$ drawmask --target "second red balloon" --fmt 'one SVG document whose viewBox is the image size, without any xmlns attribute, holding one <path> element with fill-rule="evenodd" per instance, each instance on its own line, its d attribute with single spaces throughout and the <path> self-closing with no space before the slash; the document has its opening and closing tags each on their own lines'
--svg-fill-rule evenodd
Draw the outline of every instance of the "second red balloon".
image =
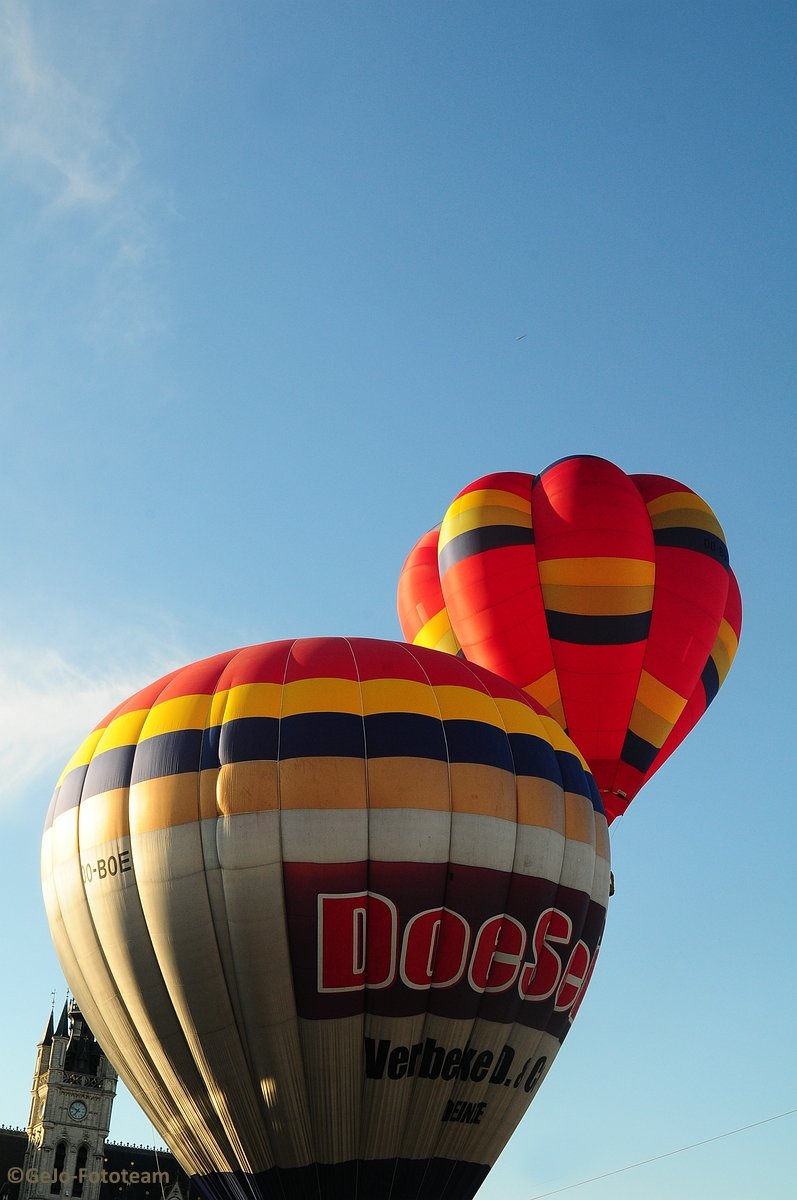
<svg viewBox="0 0 797 1200">
<path fill-rule="evenodd" d="M 610 820 L 624 811 L 633 797 L 700 718 L 723 681 L 735 655 L 741 627 L 741 601 L 721 525 L 709 505 L 687 485 L 660 475 L 629 475 L 604 458 L 573 455 L 537 473 L 501 472 L 481 477 L 458 492 L 439 527 L 423 536 L 407 559 L 399 583 L 399 619 L 407 640 L 451 650 L 504 676 L 543 704 L 569 733 L 591 766 Z"/>
</svg>

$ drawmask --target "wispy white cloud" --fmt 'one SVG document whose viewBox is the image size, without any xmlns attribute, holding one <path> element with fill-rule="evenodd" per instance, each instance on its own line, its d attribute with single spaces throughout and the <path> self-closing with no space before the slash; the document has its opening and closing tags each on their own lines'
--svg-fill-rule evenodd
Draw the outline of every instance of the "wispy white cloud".
<svg viewBox="0 0 797 1200">
<path fill-rule="evenodd" d="M 160 325 L 159 306 L 146 282 L 158 251 L 152 223 L 156 192 L 143 173 L 139 154 L 132 140 L 111 122 L 109 98 L 103 96 L 99 76 L 88 82 L 72 78 L 48 55 L 36 30 L 46 10 L 10 0 L 0 0 L 0 151 L 6 167 L 39 201 L 38 213 L 53 222 L 83 218 L 83 248 L 94 264 L 93 324 L 96 332 L 108 332 L 114 325 L 135 337 L 151 332 Z"/>
<path fill-rule="evenodd" d="M 178 661 L 173 652 L 152 650 L 136 654 L 131 645 L 131 662 L 116 662 L 104 668 L 85 668 L 67 660 L 56 650 L 44 648 L 0 648 L 0 810 L 7 812 L 13 809 L 32 786 L 42 787 L 49 794 L 63 766 L 86 735 L 110 710 L 138 689 L 165 672 Z"/>
</svg>

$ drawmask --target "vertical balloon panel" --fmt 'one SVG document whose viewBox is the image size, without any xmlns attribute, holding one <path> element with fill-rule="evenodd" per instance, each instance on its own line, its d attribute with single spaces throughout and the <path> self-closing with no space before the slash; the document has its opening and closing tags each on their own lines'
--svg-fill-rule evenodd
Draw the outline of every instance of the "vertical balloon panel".
<svg viewBox="0 0 797 1200">
<path fill-rule="evenodd" d="M 722 528 L 708 505 L 690 489 L 670 478 L 637 474 L 630 477 L 645 503 L 655 543 L 656 583 L 649 635 L 635 704 L 611 790 L 628 796 L 637 791 L 656 760 L 663 761 L 661 751 L 690 697 L 696 692 L 717 636 L 727 601 L 730 575 L 728 553 Z"/>
<path fill-rule="evenodd" d="M 452 630 L 441 587 L 437 559 L 439 526 L 423 535 L 406 559 L 400 576 L 398 594 L 399 619 L 408 641 L 414 644 L 454 654 L 460 653 L 460 646 Z"/>
<path fill-rule="evenodd" d="M 601 790 L 611 790 L 614 764 L 621 754 L 641 671 L 653 600 L 655 571 L 653 539 L 645 506 L 629 478 L 620 469 L 602 459 L 585 456 L 565 459 L 541 472 L 534 480 L 532 503 L 545 617 L 563 708 L 564 726 L 585 756 Z"/>
<path fill-rule="evenodd" d="M 677 748 L 706 712 L 725 680 L 738 650 L 742 620 L 742 604 L 738 583 L 733 571 L 728 569 L 728 591 L 723 616 L 710 652 L 707 657 L 698 681 L 663 743 L 661 750 L 645 774 L 644 783 Z"/>
<path fill-rule="evenodd" d="M 450 505 L 441 524 L 438 545 L 438 567 L 442 593 L 454 634 L 468 660 L 484 665 L 489 661 L 490 669 L 516 683 L 520 679 L 553 715 L 561 716 L 561 701 L 546 626 L 531 505 L 532 476 L 509 472 L 484 476 L 462 490 Z"/>
<path fill-rule="evenodd" d="M 362 639 L 310 639 L 249 648 L 192 665 L 127 702 L 87 740 L 59 781 L 43 844 L 42 867 L 48 913 L 70 986 L 110 1058 L 187 1170 L 209 1196 L 238 1196 L 242 1187 L 291 1199 L 384 1196 L 392 1200 L 464 1200 L 475 1192 L 538 1089 L 568 1029 L 588 983 L 605 919 L 609 876 L 607 827 L 597 791 L 577 750 L 556 724 L 508 682 L 448 654 Z"/>
</svg>

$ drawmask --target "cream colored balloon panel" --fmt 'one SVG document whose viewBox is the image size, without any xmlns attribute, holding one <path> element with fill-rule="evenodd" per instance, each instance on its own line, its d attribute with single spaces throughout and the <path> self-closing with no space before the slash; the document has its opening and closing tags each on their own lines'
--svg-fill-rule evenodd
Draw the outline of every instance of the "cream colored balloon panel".
<svg viewBox="0 0 797 1200">
<path fill-rule="evenodd" d="M 131 799 L 131 839 L 140 899 L 161 975 L 211 1103 L 230 1141 L 235 1162 L 246 1163 L 247 1169 L 258 1170 L 270 1162 L 270 1152 L 263 1134 L 258 1097 L 254 1091 L 235 1019 L 218 946 L 205 873 L 200 824 L 195 821 L 163 829 L 136 832 L 137 823 L 147 824 Z M 163 796 L 169 791 L 164 780 Z"/>
<path fill-rule="evenodd" d="M 153 1004 L 167 1036 L 173 1016 L 170 1003 L 158 1004 L 157 972 L 144 965 L 149 939 L 137 899 L 129 838 L 94 845 L 89 838 L 79 850 L 77 835 L 79 809 L 77 805 L 58 817 L 43 841 L 43 881 L 54 939 L 73 992 L 101 1045 L 157 1128 L 174 1127 L 174 1145 L 185 1153 L 191 1140 L 174 1120 L 175 1104 L 199 1123 L 203 1120 L 196 1099 L 201 1097 L 198 1075 L 180 1034 L 177 1055 L 170 1054 L 165 1042 L 155 1037 L 150 1024 Z M 205 1170 L 219 1169 L 224 1160 L 220 1156 L 202 1152 L 198 1156 Z M 136 1008 L 136 996 L 146 996 L 147 1008 Z M 125 980 L 133 989 L 121 999 Z M 118 865 L 115 875 L 108 865 L 113 860 Z M 125 797 L 114 796 L 113 801 L 123 803 Z M 143 1041 L 141 1031 L 151 1035 Z"/>
<path fill-rule="evenodd" d="M 274 1161 L 281 1166 L 305 1165 L 313 1160 L 313 1132 L 309 1114 L 302 1048 L 291 979 L 291 966 L 285 916 L 279 811 L 239 813 L 218 819 L 214 828 L 237 994 L 241 1013 L 241 1033 L 253 1082 L 260 1095 L 260 1106 Z"/>
</svg>

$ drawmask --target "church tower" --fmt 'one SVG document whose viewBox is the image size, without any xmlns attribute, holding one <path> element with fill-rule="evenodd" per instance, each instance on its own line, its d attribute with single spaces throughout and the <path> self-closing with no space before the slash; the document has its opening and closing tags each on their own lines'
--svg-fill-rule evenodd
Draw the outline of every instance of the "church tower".
<svg viewBox="0 0 797 1200">
<path fill-rule="evenodd" d="M 104 1144 L 110 1127 L 111 1108 L 116 1091 L 117 1075 L 103 1054 L 76 1003 L 66 1002 L 56 1027 L 51 1015 L 38 1049 L 32 1089 L 32 1101 L 27 1129 L 28 1143 L 24 1164 L 25 1176 L 18 1200 L 98 1200 L 102 1177 Z"/>
</svg>

